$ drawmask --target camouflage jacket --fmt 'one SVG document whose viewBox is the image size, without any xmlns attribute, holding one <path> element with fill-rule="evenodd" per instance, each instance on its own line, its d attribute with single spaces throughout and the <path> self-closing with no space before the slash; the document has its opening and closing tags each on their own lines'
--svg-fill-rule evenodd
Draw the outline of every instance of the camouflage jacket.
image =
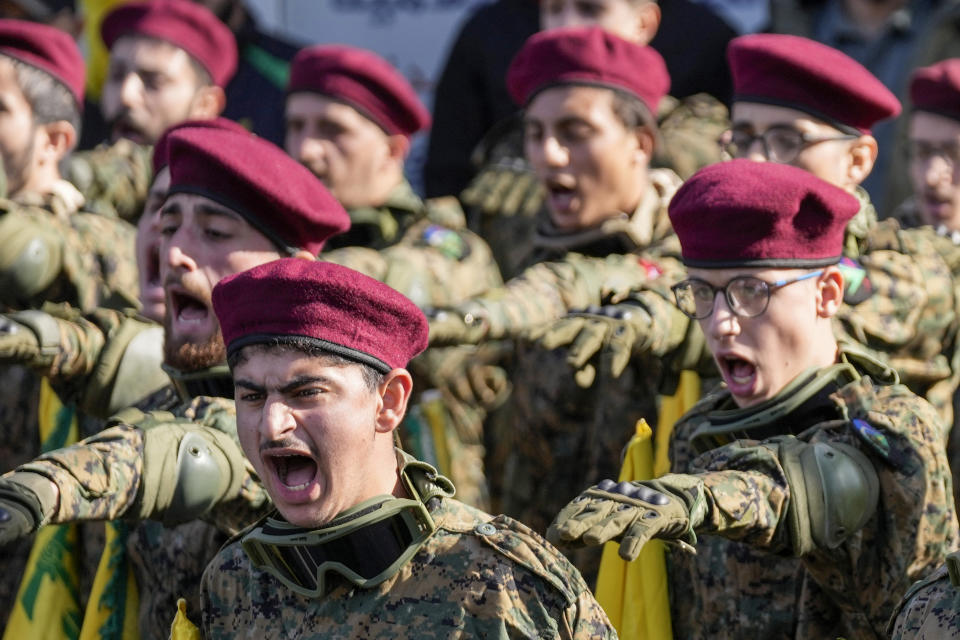
<svg viewBox="0 0 960 640">
<path fill-rule="evenodd" d="M 670 580 L 674 638 L 880 638 L 894 607 L 911 583 L 935 569 L 960 542 L 939 421 L 933 407 L 890 378 L 879 384 L 864 373 L 884 374 L 873 364 L 844 350 L 845 360 L 854 364 L 862 376 L 856 380 L 844 375 L 785 415 L 733 435 L 739 440 L 696 456 L 692 436 L 714 417 L 724 420 L 762 410 L 775 415 L 776 406 L 793 398 L 790 390 L 758 408 L 738 410 L 725 388 L 707 396 L 677 423 L 671 441 L 672 470 L 696 475 L 705 486 L 707 515 L 696 531 L 701 535 L 695 556 L 679 552 L 671 553 Z M 786 516 L 794 498 L 774 447 L 757 446 L 757 440 L 790 433 L 809 443 L 832 442 L 855 446 L 871 461 L 879 481 L 880 501 L 868 523 L 834 549 L 818 548 L 798 558 L 792 556 Z"/>
<path fill-rule="evenodd" d="M 530 330 L 562 317 L 569 311 L 620 299 L 639 284 L 659 276 L 666 270 L 677 271 L 679 247 L 667 216 L 667 204 L 680 184 L 677 176 L 668 170 L 655 170 L 650 173 L 650 185 L 634 213 L 606 220 L 601 226 L 574 234 L 556 232 L 549 224 L 541 225 L 533 239 L 533 264 L 502 287 L 446 310 L 459 318 L 470 319 L 470 336 L 456 335 L 451 342 L 476 342 L 506 338 L 521 338 Z M 439 338 L 434 331 L 431 340 Z"/>
<path fill-rule="evenodd" d="M 102 144 L 91 150 L 72 153 L 65 162 L 64 177 L 76 187 L 85 198 L 87 210 L 102 216 L 119 218 L 135 224 L 142 212 L 153 177 L 152 159 L 153 147 L 148 145 L 139 145 L 127 139 L 122 139 L 112 144 Z"/>
<path fill-rule="evenodd" d="M 496 518 L 451 499 L 444 499 L 431 511 L 438 529 L 397 575 L 370 589 L 357 588 L 347 583 L 336 584 L 321 598 L 306 598 L 289 590 L 269 574 L 253 568 L 238 541 L 226 546 L 205 570 L 202 586 L 202 635 L 209 640 L 233 638 L 395 638 L 415 635 L 424 638 L 489 638 L 493 637 L 616 638 L 616 633 L 577 571 L 560 553 L 524 525 L 502 515 Z"/>
<path fill-rule="evenodd" d="M 960 587 L 955 577 L 960 569 L 958 554 L 952 554 L 947 559 L 947 564 L 939 568 L 925 579 L 913 584 L 897 608 L 888 625 L 887 632 L 891 640 L 955 640 L 960 638 Z M 948 568 L 951 563 L 953 576 Z"/>
<path fill-rule="evenodd" d="M 83 309 L 91 310 L 101 305 L 124 306 L 137 304 L 138 285 L 134 247 L 135 228 L 123 221 L 111 220 L 78 210 L 84 200 L 69 183 L 60 181 L 53 195 L 42 197 L 26 194 L 18 196 L 17 201 L 0 200 L 0 234 L 4 239 L 0 256 L 0 280 L 4 294 L 0 303 L 9 309 L 39 308 L 45 301 L 66 302 Z"/>
</svg>

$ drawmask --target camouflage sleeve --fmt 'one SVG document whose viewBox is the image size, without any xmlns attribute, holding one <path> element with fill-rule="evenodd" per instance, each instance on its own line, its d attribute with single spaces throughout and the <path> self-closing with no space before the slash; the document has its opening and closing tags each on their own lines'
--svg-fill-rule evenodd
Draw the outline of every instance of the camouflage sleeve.
<svg viewBox="0 0 960 640">
<path fill-rule="evenodd" d="M 48 517 L 48 523 L 58 523 L 125 518 L 129 520 L 156 519 L 170 525 L 202 517 L 228 533 L 233 533 L 257 518 L 267 506 L 268 499 L 235 439 L 235 434 L 224 430 L 224 424 L 232 424 L 232 412 L 217 403 L 205 406 L 198 399 L 179 416 L 165 412 L 142 413 L 135 410 L 124 412 L 105 430 L 72 446 L 44 454 L 34 461 L 18 467 L 14 473 L 35 473 L 50 479 L 59 488 L 59 504 Z"/>
<path fill-rule="evenodd" d="M 126 139 L 122 139 L 111 145 L 101 145 L 92 150 L 73 153 L 68 157 L 64 175 L 84 196 L 88 210 L 99 215 L 119 218 L 135 222 L 142 212 L 152 177 L 152 147 L 136 144 Z"/>
<path fill-rule="evenodd" d="M 730 126 L 728 110 L 720 101 L 708 94 L 700 93 L 678 100 L 669 96 L 662 100 L 659 107 L 658 122 L 662 143 L 653 160 L 653 166 L 670 168 L 684 179 L 688 178 L 699 169 L 723 160 L 719 140 L 721 136 Z"/>
<path fill-rule="evenodd" d="M 891 640 L 955 640 L 960 638 L 960 591 L 951 581 L 946 567 L 941 567 L 925 580 L 914 585 L 907 593 L 895 612 L 888 625 L 887 632 Z"/>
</svg>

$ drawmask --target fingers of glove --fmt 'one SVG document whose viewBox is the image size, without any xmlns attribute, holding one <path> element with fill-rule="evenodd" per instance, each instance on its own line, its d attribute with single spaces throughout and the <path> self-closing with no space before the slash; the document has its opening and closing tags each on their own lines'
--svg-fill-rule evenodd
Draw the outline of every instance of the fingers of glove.
<svg viewBox="0 0 960 640">
<path fill-rule="evenodd" d="M 643 547 L 651 539 L 650 530 L 645 528 L 641 530 L 631 528 L 624 536 L 620 542 L 619 553 L 620 557 L 627 561 L 633 561 L 638 557 Z"/>
<path fill-rule="evenodd" d="M 567 362 L 576 369 L 580 369 L 602 349 L 610 326 L 607 321 L 598 319 L 585 318 L 582 328 L 573 341 L 568 351 Z"/>
<path fill-rule="evenodd" d="M 529 191 L 529 183 L 536 178 L 531 173 L 523 172 L 517 172 L 515 179 L 504 194 L 501 210 L 502 214 L 506 216 L 515 216 L 520 210 L 523 204 L 523 199 Z"/>
<path fill-rule="evenodd" d="M 25 537 L 35 530 L 36 524 L 29 510 L 18 504 L 0 500 L 0 547 Z"/>
<path fill-rule="evenodd" d="M 550 350 L 570 344 L 580 332 L 587 319 L 580 317 L 568 317 L 546 325 L 531 333 L 532 338 L 539 341 L 541 345 L 544 349 Z"/>
<path fill-rule="evenodd" d="M 473 387 L 467 373 L 464 369 L 460 368 L 450 374 L 443 383 L 447 386 L 450 392 L 459 400 L 468 404 L 475 404 L 477 400 L 474 394 Z"/>
<path fill-rule="evenodd" d="M 485 170 L 480 172 L 461 194 L 461 200 L 466 206 L 470 207 L 479 205 L 491 187 L 491 183 L 496 174 L 494 171 L 489 171 Z"/>
<path fill-rule="evenodd" d="M 504 392 L 506 388 L 506 375 L 503 369 L 494 365 L 481 365 L 477 364 L 470 367 L 467 372 L 474 397 L 478 398 L 486 407 L 495 403 Z"/>
<path fill-rule="evenodd" d="M 535 216 L 542 207 L 544 202 L 545 192 L 543 187 L 539 180 L 534 180 L 530 183 L 528 192 L 524 197 L 522 207 L 519 214 L 525 217 L 530 217 Z"/>
<path fill-rule="evenodd" d="M 574 377 L 576 384 L 583 389 L 587 389 L 592 386 L 596 378 L 596 370 L 595 366 L 591 364 L 588 364 L 575 372 Z"/>
<path fill-rule="evenodd" d="M 583 542 L 590 546 L 599 545 L 611 540 L 619 539 L 642 513 L 642 509 L 623 503 L 614 503 L 613 507 L 609 509 L 605 518 L 596 520 L 594 525 L 582 533 Z"/>
<path fill-rule="evenodd" d="M 619 503 L 609 500 L 599 499 L 581 495 L 572 501 L 559 513 L 550 527 L 556 540 L 565 543 L 581 540 L 582 534 L 606 518 L 611 511 L 616 509 Z"/>
<path fill-rule="evenodd" d="M 635 342 L 635 333 L 632 328 L 621 321 L 613 327 L 607 340 L 607 344 L 601 356 L 601 367 L 615 379 L 622 374 L 630 360 Z"/>
<path fill-rule="evenodd" d="M 500 214 L 503 203 L 503 197 L 515 178 L 515 173 L 508 170 L 497 170 L 491 180 L 489 189 L 483 198 L 481 205 L 482 210 L 487 214 L 491 215 Z"/>
</svg>

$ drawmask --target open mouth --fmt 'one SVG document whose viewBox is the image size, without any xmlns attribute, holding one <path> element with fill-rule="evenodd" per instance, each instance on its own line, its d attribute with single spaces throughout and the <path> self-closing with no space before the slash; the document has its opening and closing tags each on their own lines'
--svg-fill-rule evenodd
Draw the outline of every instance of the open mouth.
<svg viewBox="0 0 960 640">
<path fill-rule="evenodd" d="M 275 454 L 266 457 L 267 462 L 271 464 L 276 475 L 280 482 L 288 489 L 295 491 L 306 489 L 314 480 L 317 474 L 318 466 L 315 460 L 308 456 L 293 453 L 285 454 Z"/>
<path fill-rule="evenodd" d="M 112 129 L 113 139 L 115 141 L 125 138 L 130 140 L 138 144 L 146 144 L 147 140 L 142 130 L 131 123 L 121 120 L 114 125 Z"/>
<path fill-rule="evenodd" d="M 188 323 L 198 323 L 206 320 L 209 316 L 210 311 L 207 304 L 199 298 L 181 291 L 174 291 L 170 293 L 171 310 L 174 318 L 181 322 Z"/>
<path fill-rule="evenodd" d="M 723 376 L 727 382 L 731 392 L 737 395 L 741 395 L 750 391 L 756 378 L 756 368 L 755 364 L 743 358 L 733 355 L 724 355 L 718 358 L 718 359 Z"/>
<path fill-rule="evenodd" d="M 567 181 L 563 181 L 554 177 L 545 181 L 544 185 L 547 191 L 548 197 L 553 209 L 558 212 L 564 212 L 568 210 L 572 207 L 576 192 L 574 185 Z"/>
</svg>

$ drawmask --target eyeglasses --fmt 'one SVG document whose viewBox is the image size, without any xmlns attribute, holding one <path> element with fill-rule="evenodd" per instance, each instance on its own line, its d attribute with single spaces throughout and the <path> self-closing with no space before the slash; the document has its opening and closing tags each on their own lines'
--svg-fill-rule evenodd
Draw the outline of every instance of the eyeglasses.
<svg viewBox="0 0 960 640">
<path fill-rule="evenodd" d="M 922 163 L 928 162 L 935 157 L 939 157 L 946 163 L 947 167 L 951 170 L 960 165 L 960 145 L 955 141 L 938 144 L 925 141 L 911 140 L 909 144 L 909 151 L 911 158 L 915 161 Z"/>
<path fill-rule="evenodd" d="M 679 282 L 671 287 L 675 297 L 677 307 L 690 318 L 699 320 L 707 318 L 712 314 L 717 293 L 723 292 L 728 306 L 735 315 L 742 317 L 755 317 L 764 313 L 767 308 L 772 292 L 791 284 L 822 275 L 823 269 L 791 279 L 779 280 L 772 283 L 752 276 L 741 276 L 733 278 L 722 287 L 717 287 L 701 279 L 692 278 Z"/>
<path fill-rule="evenodd" d="M 756 135 L 742 129 L 732 129 L 725 132 L 719 140 L 721 146 L 732 158 L 741 158 L 747 156 L 754 143 L 759 140 L 765 157 L 770 161 L 778 163 L 789 163 L 795 160 L 801 151 L 813 145 L 828 141 L 853 140 L 860 136 L 852 134 L 844 134 L 833 136 L 815 137 L 785 125 L 773 125 L 760 134 Z"/>
</svg>

